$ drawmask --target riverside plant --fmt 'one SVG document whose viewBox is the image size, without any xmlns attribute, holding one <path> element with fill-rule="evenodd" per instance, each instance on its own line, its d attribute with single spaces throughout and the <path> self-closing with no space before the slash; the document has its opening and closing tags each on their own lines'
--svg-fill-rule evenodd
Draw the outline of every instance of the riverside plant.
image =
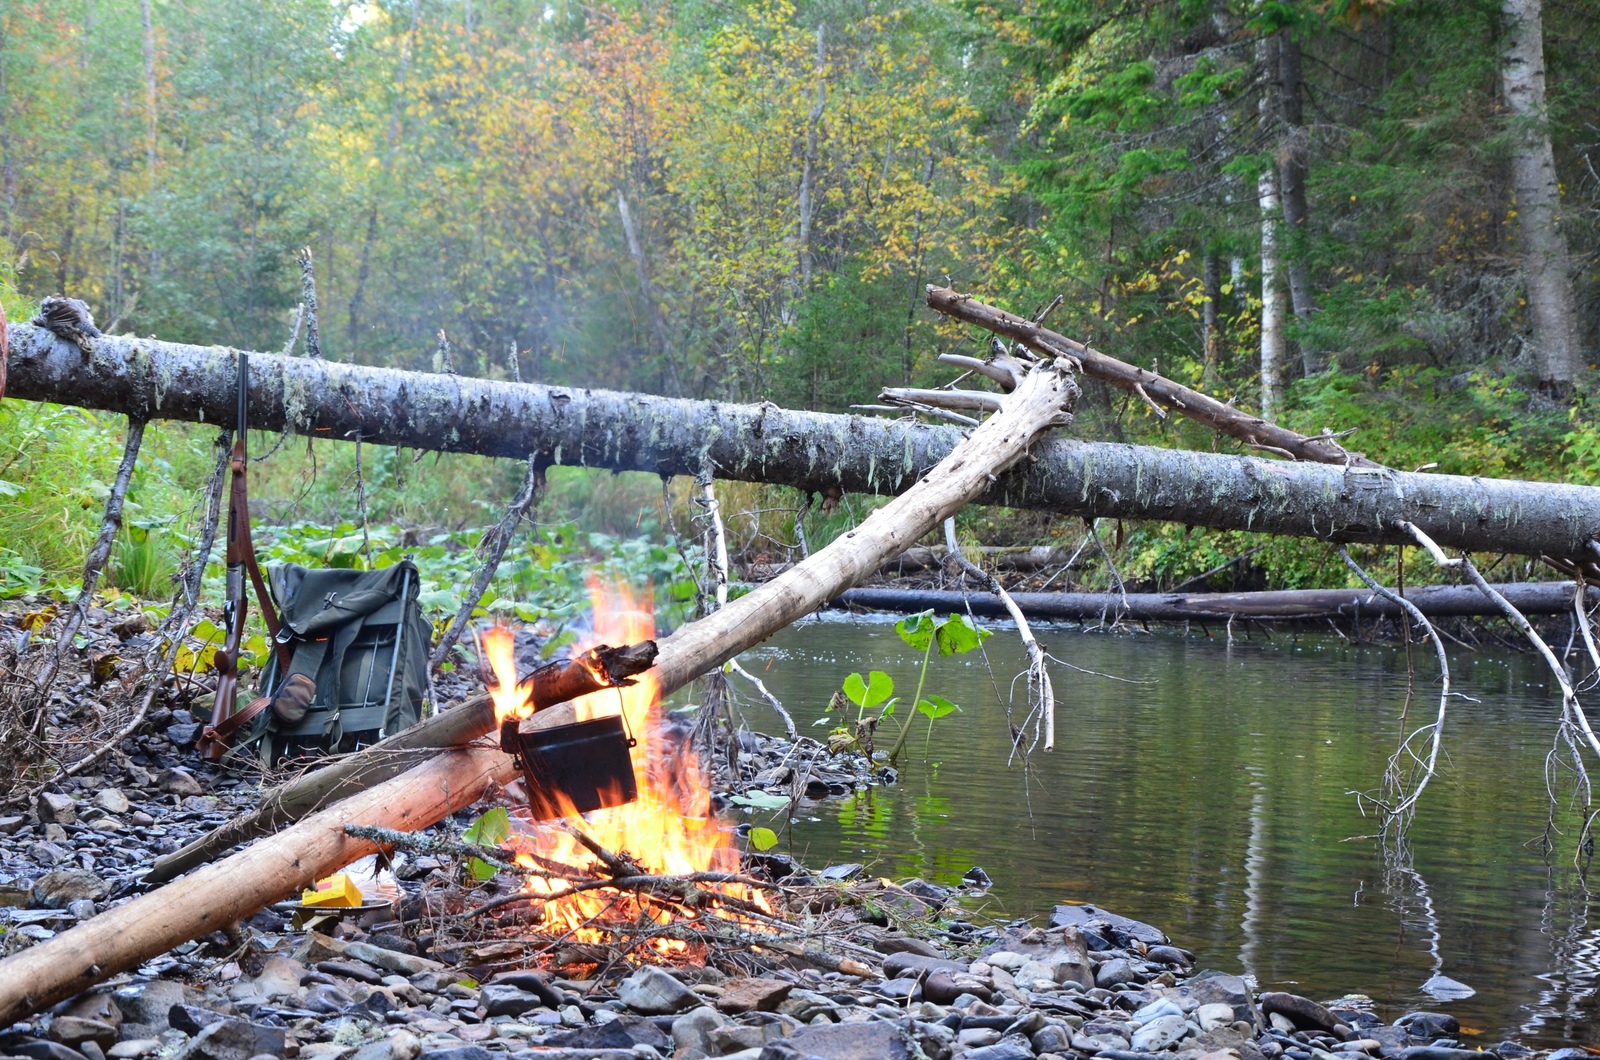
<svg viewBox="0 0 1600 1060">
<path fill-rule="evenodd" d="M 978 648 L 993 633 L 974 624 L 968 617 L 954 614 L 938 620 L 930 610 L 909 616 L 895 624 L 896 632 L 909 647 L 923 652 L 919 670 L 919 680 L 912 698 L 913 712 L 904 717 L 889 757 L 891 762 L 897 761 L 904 747 L 917 713 L 928 719 L 924 755 L 926 759 L 934 724 L 940 719 L 961 710 L 960 706 L 942 696 L 930 693 L 924 697 L 928 667 L 935 647 L 942 656 L 962 654 Z M 871 755 L 870 737 L 863 743 L 863 738 L 885 719 L 896 714 L 901 698 L 894 695 L 894 679 L 884 671 L 872 670 L 865 676 L 852 672 L 842 683 L 842 698 L 856 708 L 854 724 L 836 726 L 830 734 L 829 746 L 837 752 L 855 747 Z M 843 714 L 849 708 L 836 696 L 826 709 L 830 713 Z M 868 718 L 868 712 L 875 709 L 878 713 Z M 829 720 L 825 717 L 816 724 L 824 724 Z"/>
</svg>

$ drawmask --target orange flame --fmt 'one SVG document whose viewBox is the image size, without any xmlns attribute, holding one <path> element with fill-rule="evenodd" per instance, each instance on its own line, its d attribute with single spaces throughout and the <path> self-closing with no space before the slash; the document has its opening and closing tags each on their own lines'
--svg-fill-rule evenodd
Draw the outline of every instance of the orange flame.
<svg viewBox="0 0 1600 1060">
<path fill-rule="evenodd" d="M 626 688 L 597 691 L 573 701 L 578 721 L 620 713 L 636 743 L 631 753 L 640 796 L 633 802 L 595 811 L 575 823 L 608 851 L 631 856 L 651 875 L 685 875 L 698 872 L 739 872 L 740 856 L 731 827 L 710 812 L 710 787 L 689 747 L 670 755 L 659 739 L 659 685 L 653 672 L 645 672 Z M 616 926 L 648 920 L 661 924 L 697 920 L 706 915 L 739 920 L 731 909 L 689 910 L 643 899 L 632 893 L 600 889 L 572 895 L 544 904 L 545 924 L 550 931 L 570 933 L 578 942 L 600 942 L 608 937 L 607 923 Z M 606 587 L 591 578 L 590 592 L 594 615 L 593 635 L 574 649 L 579 652 L 599 644 L 626 645 L 654 638 L 653 604 L 649 593 L 637 598 L 625 583 Z M 524 832 L 512 841 L 529 855 L 517 858 L 524 867 L 537 868 L 539 859 L 575 867 L 590 866 L 596 859 L 573 835 L 557 825 L 518 821 Z M 770 912 L 763 894 L 741 885 L 721 884 L 707 886 Z M 559 894 L 567 890 L 568 882 L 559 877 L 528 876 L 526 889 L 541 894 Z M 689 944 L 679 939 L 656 939 L 649 943 L 648 952 L 661 958 L 688 952 Z M 501 677 L 501 687 L 515 688 L 514 668 L 510 683 Z M 527 706 L 521 698 L 511 709 L 519 711 Z"/>
<path fill-rule="evenodd" d="M 481 634 L 482 655 L 489 663 L 496 680 L 496 685 L 491 691 L 497 725 L 510 718 L 524 719 L 532 716 L 533 710 L 529 694 L 518 686 L 514 653 L 514 633 L 510 628 L 497 624 Z"/>
</svg>

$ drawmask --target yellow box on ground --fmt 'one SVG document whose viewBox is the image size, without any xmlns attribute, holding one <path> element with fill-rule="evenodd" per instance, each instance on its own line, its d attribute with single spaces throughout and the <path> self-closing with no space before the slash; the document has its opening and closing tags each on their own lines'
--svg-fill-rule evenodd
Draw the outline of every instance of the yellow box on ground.
<svg viewBox="0 0 1600 1060">
<path fill-rule="evenodd" d="M 302 904 L 308 906 L 352 907 L 361 906 L 364 896 L 347 874 L 340 873 L 318 881 L 312 887 L 303 891 Z"/>
</svg>

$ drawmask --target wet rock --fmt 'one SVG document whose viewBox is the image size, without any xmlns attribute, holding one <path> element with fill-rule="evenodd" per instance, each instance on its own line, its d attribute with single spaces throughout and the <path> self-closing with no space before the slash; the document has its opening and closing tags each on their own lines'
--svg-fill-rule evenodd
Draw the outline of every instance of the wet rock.
<svg viewBox="0 0 1600 1060">
<path fill-rule="evenodd" d="M 819 1057 L 823 1060 L 908 1060 L 909 1051 L 896 1026 L 885 1023 L 844 1023 L 840 1024 L 806 1026 L 786 1040 L 801 1057 Z"/>
<path fill-rule="evenodd" d="M 1150 925 L 1111 913 L 1093 905 L 1057 905 L 1053 910 L 1050 922 L 1051 927 L 1099 928 L 1098 933 L 1104 934 L 1107 930 L 1117 946 L 1125 947 L 1134 939 L 1148 947 L 1168 945 L 1170 941 L 1165 934 Z"/>
<path fill-rule="evenodd" d="M 34 906 L 41 908 L 65 908 L 72 902 L 87 899 L 93 901 L 104 899 L 109 892 L 109 885 L 94 873 L 79 869 L 68 869 L 48 873 L 35 882 L 32 900 Z"/>
<path fill-rule="evenodd" d="M 7 835 L 15 835 L 27 822 L 27 817 L 19 815 L 0 816 L 0 834 Z"/>
<path fill-rule="evenodd" d="M 416 1060 L 492 1060 L 492 1054 L 481 1045 L 465 1045 L 458 1046 L 423 1050 Z"/>
<path fill-rule="evenodd" d="M 757 978 L 751 979 L 735 980 L 723 985 L 723 993 L 715 1000 L 715 1006 L 719 1011 L 730 1014 L 736 1014 L 754 1011 L 770 1012 L 776 1010 L 793 990 L 793 984 L 781 980 Z"/>
<path fill-rule="evenodd" d="M 618 998 L 632 1010 L 648 1015 L 670 1014 L 696 1006 L 702 1000 L 693 991 L 667 973 L 653 966 L 647 966 L 621 982 L 618 987 Z"/>
<path fill-rule="evenodd" d="M 544 1006 L 556 1010 L 564 1003 L 561 995 L 536 973 L 527 971 L 519 971 L 498 976 L 494 979 L 494 984 L 511 986 L 535 995 Z"/>
<path fill-rule="evenodd" d="M 1459 1021 L 1449 1014 L 1424 1011 L 1416 1011 L 1405 1014 L 1394 1021 L 1394 1025 L 1404 1028 L 1412 1036 L 1423 1039 L 1453 1036 L 1461 1031 Z"/>
<path fill-rule="evenodd" d="M 1151 946 L 1145 955 L 1147 959 L 1155 963 L 1183 968 L 1191 966 L 1194 958 L 1175 946 Z"/>
<path fill-rule="evenodd" d="M 1429 1045 L 1408 1047 L 1399 1051 L 1395 1060 L 1484 1060 L 1485 1053 L 1475 1050 Z M 1557 1060 L 1558 1054 L 1552 1054 L 1550 1060 Z M 1571 1052 L 1581 1052 L 1576 1049 Z"/>
<path fill-rule="evenodd" d="M 40 823 L 65 825 L 76 823 L 77 817 L 74 802 L 69 795 L 45 792 L 39 795 L 35 807 Z"/>
<path fill-rule="evenodd" d="M 183 797 L 203 795 L 203 790 L 192 774 L 182 768 L 170 768 L 163 771 L 157 780 L 157 785 L 161 791 Z"/>
<path fill-rule="evenodd" d="M 827 867 L 818 874 L 818 878 L 825 882 L 845 882 L 858 876 L 863 871 L 864 865 L 857 863 L 846 863 Z"/>
<path fill-rule="evenodd" d="M 1585 1050 L 1574 1048 L 1563 1048 L 1550 1053 L 1546 1060 L 1582 1060 L 1590 1055 Z"/>
<path fill-rule="evenodd" d="M 1231 1025 L 1235 1019 L 1235 1014 L 1231 1005 L 1219 1003 L 1212 1003 L 1199 1006 L 1194 1015 L 1203 1031 L 1208 1031 L 1221 1027 Z"/>
<path fill-rule="evenodd" d="M 53 1040 L 72 1047 L 80 1047 L 83 1043 L 92 1041 L 103 1048 L 114 1044 L 117 1039 L 117 1028 L 110 1023 L 101 1020 L 77 1016 L 63 1015 L 55 1018 L 52 1022 L 49 1033 Z"/>
<path fill-rule="evenodd" d="M 94 804 L 107 812 L 115 814 L 122 814 L 128 812 L 131 808 L 131 803 L 120 789 L 112 787 L 102 789 L 95 795 Z"/>
<path fill-rule="evenodd" d="M 1327 1008 L 1302 996 L 1281 992 L 1265 992 L 1258 997 L 1261 1010 L 1269 1015 L 1277 1014 L 1289 1018 L 1297 1029 L 1331 1031 L 1341 1023 Z"/>
<path fill-rule="evenodd" d="M 252 1023 L 238 1018 L 225 1018 L 202 1029 L 176 1056 L 174 1060 L 251 1060 L 258 1055 L 265 1054 L 277 1057 L 283 1055 L 286 1035 L 285 1028 Z"/>
<path fill-rule="evenodd" d="M 140 1038 L 127 1040 L 117 1043 L 106 1050 L 106 1055 L 112 1060 L 137 1060 L 137 1058 L 154 1055 L 160 1051 L 162 1044 L 160 1040 L 155 1038 Z"/>
<path fill-rule="evenodd" d="M 1095 982 L 1099 987 L 1106 988 L 1132 981 L 1135 977 L 1135 971 L 1131 962 L 1124 958 L 1113 958 L 1102 963 L 1095 971 Z"/>
<path fill-rule="evenodd" d="M 699 1060 L 710 1055 L 712 1049 L 711 1034 L 728 1023 L 727 1019 L 711 1007 L 702 1006 L 685 1013 L 674 1020 L 671 1026 L 671 1036 L 674 1047 L 674 1055 L 682 1060 Z"/>
<path fill-rule="evenodd" d="M 889 935 L 873 940 L 872 947 L 880 953 L 887 955 L 904 952 L 914 953 L 923 956 L 937 958 L 945 956 L 942 952 L 924 940 L 902 935 Z"/>
<path fill-rule="evenodd" d="M 959 962 L 937 957 L 928 957 L 909 952 L 902 952 L 888 955 L 883 963 L 883 974 L 889 978 L 896 978 L 909 972 L 919 975 L 937 972 L 960 974 L 968 971 L 967 966 Z"/>
</svg>

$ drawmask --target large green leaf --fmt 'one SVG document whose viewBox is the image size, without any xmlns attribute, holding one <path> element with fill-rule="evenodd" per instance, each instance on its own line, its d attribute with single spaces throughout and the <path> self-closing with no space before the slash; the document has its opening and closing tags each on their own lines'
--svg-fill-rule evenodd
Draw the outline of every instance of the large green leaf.
<svg viewBox="0 0 1600 1060">
<path fill-rule="evenodd" d="M 941 696 L 932 694 L 919 701 L 916 708 L 918 712 L 925 715 L 932 721 L 955 712 L 960 709 L 957 705 Z"/>
<path fill-rule="evenodd" d="M 935 632 L 935 622 L 933 618 L 933 612 L 929 610 L 903 619 L 896 623 L 895 629 L 903 641 L 915 650 L 921 651 L 926 650 Z"/>
<path fill-rule="evenodd" d="M 778 836 L 772 829 L 764 827 L 751 828 L 749 835 L 749 843 L 754 850 L 761 851 L 770 850 L 778 844 Z"/>
<path fill-rule="evenodd" d="M 843 690 L 848 698 L 860 708 L 869 709 L 883 702 L 893 693 L 894 683 L 891 677 L 884 672 L 873 670 L 864 681 L 859 672 L 848 675 L 843 684 Z"/>
<path fill-rule="evenodd" d="M 946 656 L 970 651 L 980 646 L 993 633 L 974 624 L 965 616 L 951 614 L 947 619 L 937 625 L 936 635 L 940 654 Z"/>
</svg>

